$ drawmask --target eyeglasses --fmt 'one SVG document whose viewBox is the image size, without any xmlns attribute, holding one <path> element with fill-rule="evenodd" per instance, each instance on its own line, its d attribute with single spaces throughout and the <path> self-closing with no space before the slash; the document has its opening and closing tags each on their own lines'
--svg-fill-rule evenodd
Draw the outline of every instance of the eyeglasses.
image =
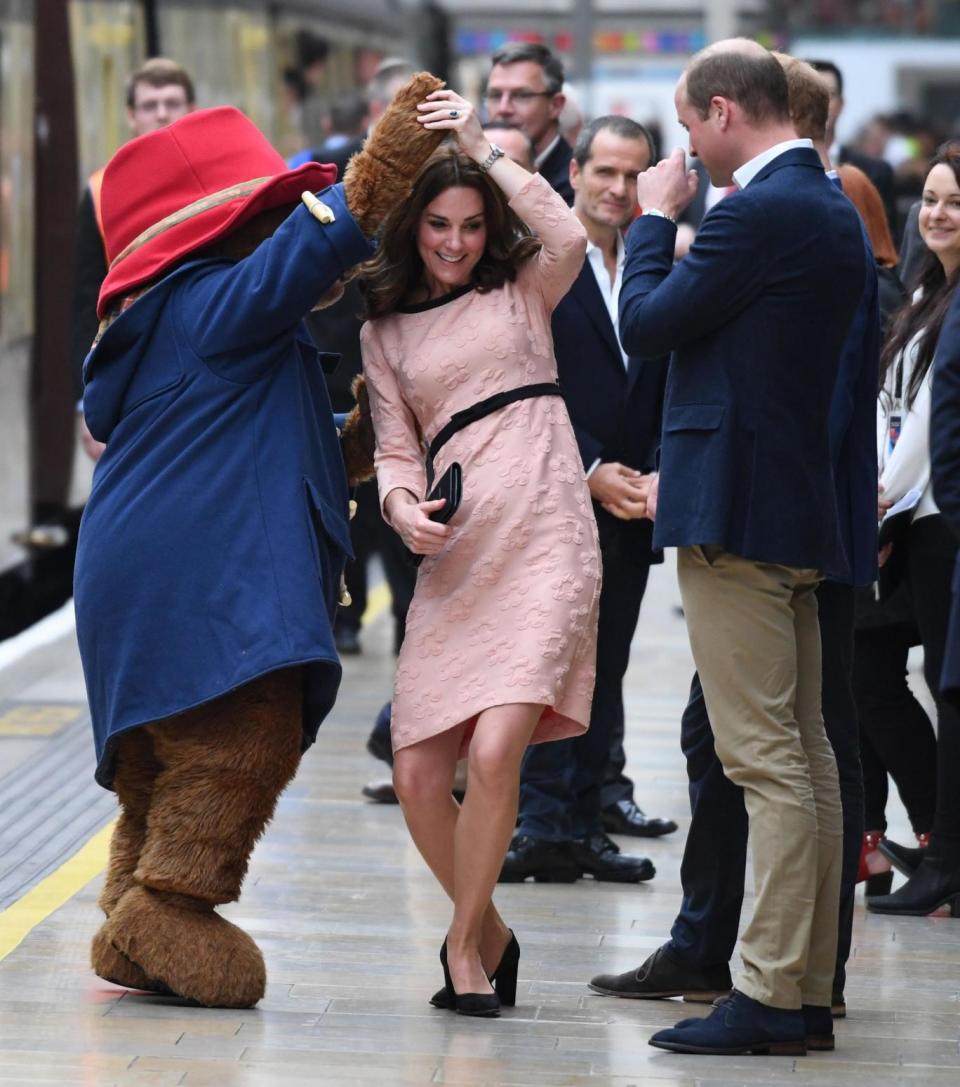
<svg viewBox="0 0 960 1087">
<path fill-rule="evenodd" d="M 162 108 L 169 113 L 186 110 L 188 105 L 185 97 L 179 96 L 162 99 L 149 99 L 134 106 L 134 112 L 145 114 L 155 114 Z"/>
<path fill-rule="evenodd" d="M 547 91 L 537 92 L 523 89 L 512 91 L 488 90 L 485 95 L 486 101 L 492 105 L 499 105 L 506 97 L 518 104 L 524 104 L 537 97 L 552 97 L 558 92 Z"/>
</svg>

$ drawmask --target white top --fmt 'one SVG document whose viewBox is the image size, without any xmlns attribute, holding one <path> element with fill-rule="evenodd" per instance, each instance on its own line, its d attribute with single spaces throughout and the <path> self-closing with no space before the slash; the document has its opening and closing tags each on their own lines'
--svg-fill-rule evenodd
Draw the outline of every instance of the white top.
<svg viewBox="0 0 960 1087">
<path fill-rule="evenodd" d="M 885 377 L 882 391 L 877 403 L 877 429 L 878 459 L 883 497 L 896 503 L 911 489 L 920 490 L 922 495 L 912 520 L 939 513 L 932 492 L 929 430 L 931 411 L 931 394 L 934 369 L 931 365 L 910 408 L 906 407 L 905 400 L 922 330 L 910 341 L 896 364 L 892 366 Z M 902 360 L 902 400 L 896 398 L 896 369 Z M 891 450 L 890 441 L 891 422 L 895 422 L 898 416 L 900 427 L 899 437 Z"/>
<path fill-rule="evenodd" d="M 625 245 L 621 233 L 617 231 L 617 250 L 615 278 L 612 283 L 604 260 L 605 254 L 601 248 L 588 241 L 586 253 L 586 258 L 593 272 L 611 320 L 620 349 L 625 369 L 628 364 L 628 355 L 623 350 L 619 335 L 619 297 L 621 291 L 625 258 Z"/>
<path fill-rule="evenodd" d="M 812 140 L 806 138 L 783 141 L 767 149 L 739 167 L 733 174 L 734 183 L 742 190 L 749 184 L 764 167 L 786 151 L 798 148 L 814 149 Z"/>
</svg>

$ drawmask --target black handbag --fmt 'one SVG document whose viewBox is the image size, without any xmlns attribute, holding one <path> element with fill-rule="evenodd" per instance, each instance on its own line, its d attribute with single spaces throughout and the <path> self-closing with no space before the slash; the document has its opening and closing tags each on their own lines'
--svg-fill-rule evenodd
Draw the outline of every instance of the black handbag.
<svg viewBox="0 0 960 1087">
<path fill-rule="evenodd" d="M 441 499 L 445 499 L 445 505 L 429 515 L 429 519 L 437 523 L 446 524 L 452 518 L 459 508 L 462 497 L 462 468 L 458 462 L 452 462 L 444 473 L 427 495 L 426 501 L 430 502 Z M 420 566 L 425 556 L 409 552 L 410 560 L 414 566 Z"/>
</svg>

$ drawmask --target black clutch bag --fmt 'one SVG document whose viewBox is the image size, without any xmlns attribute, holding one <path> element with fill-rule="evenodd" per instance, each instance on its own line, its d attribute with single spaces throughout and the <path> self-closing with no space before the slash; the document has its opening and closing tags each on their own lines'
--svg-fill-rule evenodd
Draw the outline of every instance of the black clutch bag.
<svg viewBox="0 0 960 1087">
<path fill-rule="evenodd" d="M 448 468 L 427 495 L 425 501 L 446 500 L 444 506 L 430 514 L 430 519 L 436 522 L 445 524 L 452 518 L 459 508 L 462 497 L 462 468 L 458 462 L 452 462 Z M 410 557 L 414 566 L 419 566 L 425 556 L 410 552 Z"/>
</svg>

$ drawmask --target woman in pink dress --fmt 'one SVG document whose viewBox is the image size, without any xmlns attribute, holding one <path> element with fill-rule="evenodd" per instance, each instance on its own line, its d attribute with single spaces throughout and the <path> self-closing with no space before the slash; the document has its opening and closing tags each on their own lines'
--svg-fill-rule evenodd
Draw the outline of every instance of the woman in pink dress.
<svg viewBox="0 0 960 1087">
<path fill-rule="evenodd" d="M 369 319 L 361 332 L 363 359 L 377 439 L 376 467 L 383 514 L 411 551 L 423 556 L 398 664 L 393 704 L 394 783 L 409 830 L 423 857 L 455 905 L 442 956 L 446 984 L 432 1002 L 465 1014 L 489 1016 L 514 1003 L 519 948 L 491 898 L 515 824 L 521 759 L 528 744 L 580 735 L 588 726 L 594 677 L 600 573 L 596 529 L 587 485 L 569 417 L 558 390 L 549 316 L 581 269 L 587 238 L 576 217 L 540 176 L 530 174 L 489 143 L 469 103 L 450 90 L 441 90 L 419 106 L 424 127 L 452 130 L 458 144 L 442 149 L 421 173 L 409 202 L 388 218 L 366 285 Z M 463 467 L 462 504 L 447 525 L 430 519 L 444 501 L 429 502 L 424 444 L 434 442 L 433 482 L 455 461 Z M 502 393 L 512 393 L 509 404 L 484 404 L 488 413 L 457 432 L 437 451 L 437 435 L 454 414 Z M 461 808 L 450 793 L 457 761 L 468 758 L 468 789 Z"/>
</svg>

